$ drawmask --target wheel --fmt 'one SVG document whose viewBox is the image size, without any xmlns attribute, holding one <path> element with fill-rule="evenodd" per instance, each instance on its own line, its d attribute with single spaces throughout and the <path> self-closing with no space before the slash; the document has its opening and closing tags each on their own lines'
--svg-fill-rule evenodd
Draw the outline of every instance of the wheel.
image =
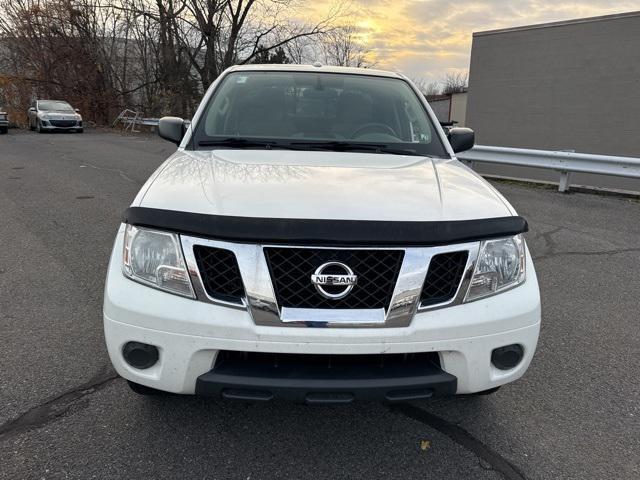
<svg viewBox="0 0 640 480">
<path fill-rule="evenodd" d="M 8 133 L 8 127 L 4 126 L 2 127 L 0 127 L 0 134 L 4 134 Z"/>
<path fill-rule="evenodd" d="M 76 132 L 79 133 L 83 133 L 84 131 L 82 127 L 81 129 L 77 129 Z"/>
<path fill-rule="evenodd" d="M 170 395 L 166 392 L 149 387 L 127 380 L 129 386 L 132 391 L 139 395 L 146 396 L 163 396 Z"/>
<path fill-rule="evenodd" d="M 31 119 L 28 119 L 29 129 L 30 131 L 34 131 L 35 129 L 35 128 L 32 122 L 31 123 Z"/>
<path fill-rule="evenodd" d="M 44 132 L 41 126 L 41 123 L 38 119 L 36 122 L 36 131 L 39 133 L 44 133 Z"/>
</svg>

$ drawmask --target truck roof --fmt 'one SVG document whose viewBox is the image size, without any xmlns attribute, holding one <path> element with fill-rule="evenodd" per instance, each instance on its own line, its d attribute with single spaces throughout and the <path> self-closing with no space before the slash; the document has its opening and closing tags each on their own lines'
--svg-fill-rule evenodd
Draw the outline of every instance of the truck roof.
<svg viewBox="0 0 640 480">
<path fill-rule="evenodd" d="M 318 64 L 311 65 L 285 64 L 257 64 L 239 65 L 233 66 L 228 69 L 229 72 L 236 71 L 281 71 L 304 72 L 317 72 L 330 73 L 353 74 L 382 77 L 401 78 L 405 78 L 400 74 L 394 72 L 374 69 L 349 67 L 329 66 Z"/>
</svg>

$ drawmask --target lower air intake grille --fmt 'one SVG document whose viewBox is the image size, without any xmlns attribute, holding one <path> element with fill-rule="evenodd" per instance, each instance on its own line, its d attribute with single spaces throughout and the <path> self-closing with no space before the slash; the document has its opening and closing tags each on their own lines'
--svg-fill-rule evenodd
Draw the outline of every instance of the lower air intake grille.
<svg viewBox="0 0 640 480">
<path fill-rule="evenodd" d="M 219 367 L 232 365 L 237 368 L 249 367 L 277 369 L 285 369 L 289 366 L 306 367 L 315 367 L 318 371 L 325 370 L 327 377 L 333 377 L 337 373 L 348 368 L 357 367 L 368 369 L 368 373 L 380 374 L 387 368 L 395 366 L 400 367 L 429 364 L 440 368 L 439 356 L 437 352 L 428 352 L 397 354 L 333 354 L 329 355 L 317 354 L 290 354 L 231 351 L 220 350 L 216 358 L 214 369 Z"/>
<path fill-rule="evenodd" d="M 353 250 L 269 247 L 264 249 L 279 307 L 329 309 L 372 309 L 387 308 L 391 300 L 404 255 L 403 250 Z M 319 266 L 331 261 L 337 261 L 349 266 L 357 277 L 357 283 L 346 297 L 336 300 L 328 299 L 319 294 L 311 282 L 311 277 Z"/>
<path fill-rule="evenodd" d="M 455 295 L 462 279 L 468 256 L 468 251 L 460 251 L 439 254 L 434 256 L 431 260 L 421 296 L 421 306 L 428 306 L 446 302 L 452 299 Z"/>
<path fill-rule="evenodd" d="M 240 303 L 245 294 L 240 272 L 234 253 L 228 250 L 210 247 L 200 246 L 196 245 L 194 248 L 194 253 L 200 274 L 206 291 L 209 296 L 222 300 L 236 303 Z"/>
<path fill-rule="evenodd" d="M 71 127 L 76 125 L 76 121 L 74 120 L 50 120 L 50 124 L 55 127 L 64 127 L 66 128 Z"/>
</svg>

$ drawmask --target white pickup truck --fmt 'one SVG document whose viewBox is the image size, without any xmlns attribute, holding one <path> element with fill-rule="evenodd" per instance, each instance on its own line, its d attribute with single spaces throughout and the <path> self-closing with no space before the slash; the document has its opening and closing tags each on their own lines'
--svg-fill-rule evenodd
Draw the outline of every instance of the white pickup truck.
<svg viewBox="0 0 640 480">
<path fill-rule="evenodd" d="M 115 241 L 107 276 L 104 301 L 104 329 L 111 362 L 137 394 L 165 392 L 208 395 L 247 401 L 285 400 L 310 404 L 345 403 L 357 400 L 403 401 L 456 394 L 489 393 L 523 375 L 533 357 L 539 333 L 541 312 L 537 277 L 523 236 L 528 224 L 492 186 L 454 158 L 456 152 L 471 148 L 475 137 L 470 129 L 452 128 L 446 136 L 424 98 L 408 78 L 391 72 L 322 66 L 254 65 L 229 68 L 210 87 L 190 123 L 172 116 L 160 119 L 159 134 L 179 147 L 147 181 L 124 216 Z"/>
</svg>

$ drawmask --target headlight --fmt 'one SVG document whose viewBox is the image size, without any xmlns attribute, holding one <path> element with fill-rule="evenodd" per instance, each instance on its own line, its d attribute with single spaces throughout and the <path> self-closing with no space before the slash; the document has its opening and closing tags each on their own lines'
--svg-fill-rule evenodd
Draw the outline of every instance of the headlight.
<svg viewBox="0 0 640 480">
<path fill-rule="evenodd" d="M 509 238 L 482 241 L 480 247 L 478 257 L 465 301 L 469 301 L 495 294 L 524 282 L 526 276 L 524 240 L 520 234 Z"/>
<path fill-rule="evenodd" d="M 125 232 L 123 259 L 123 274 L 131 279 L 156 288 L 191 298 L 195 298 L 183 256 L 179 238 L 176 234 L 127 225 Z"/>
</svg>

